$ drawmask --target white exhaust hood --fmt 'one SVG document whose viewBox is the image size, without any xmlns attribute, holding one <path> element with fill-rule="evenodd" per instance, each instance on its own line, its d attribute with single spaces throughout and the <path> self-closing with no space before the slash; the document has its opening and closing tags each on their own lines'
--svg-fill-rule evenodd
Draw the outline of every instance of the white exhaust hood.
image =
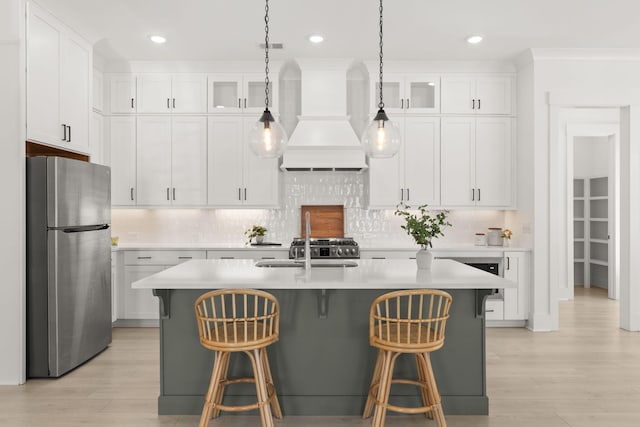
<svg viewBox="0 0 640 427">
<path fill-rule="evenodd" d="M 299 59 L 298 64 L 301 70 L 301 115 L 298 123 L 291 136 L 283 157 L 282 169 L 291 171 L 302 170 L 337 170 L 360 171 L 367 168 L 363 148 L 349 121 L 347 114 L 347 72 L 352 62 L 351 60 Z"/>
</svg>

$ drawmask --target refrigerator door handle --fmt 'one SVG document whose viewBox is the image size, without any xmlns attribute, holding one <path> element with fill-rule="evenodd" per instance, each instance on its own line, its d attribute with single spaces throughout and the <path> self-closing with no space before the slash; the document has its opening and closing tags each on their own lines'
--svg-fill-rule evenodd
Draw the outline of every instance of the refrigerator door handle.
<svg viewBox="0 0 640 427">
<path fill-rule="evenodd" d="M 107 224 L 102 224 L 104 225 L 87 226 L 77 227 L 73 227 L 57 228 L 60 230 L 64 232 L 65 233 L 74 233 L 92 231 L 96 231 L 108 229 L 111 227 Z"/>
</svg>

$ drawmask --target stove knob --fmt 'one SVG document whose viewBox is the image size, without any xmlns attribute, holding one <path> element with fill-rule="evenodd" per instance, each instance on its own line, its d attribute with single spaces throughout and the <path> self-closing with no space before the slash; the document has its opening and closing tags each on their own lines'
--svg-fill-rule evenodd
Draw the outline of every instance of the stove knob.
<svg viewBox="0 0 640 427">
<path fill-rule="evenodd" d="M 342 255 L 343 251 L 342 248 L 338 248 L 337 250 L 337 254 L 340 255 Z"/>
<path fill-rule="evenodd" d="M 300 250 L 301 255 L 304 255 L 305 254 L 305 250 L 306 249 L 302 248 Z"/>
</svg>

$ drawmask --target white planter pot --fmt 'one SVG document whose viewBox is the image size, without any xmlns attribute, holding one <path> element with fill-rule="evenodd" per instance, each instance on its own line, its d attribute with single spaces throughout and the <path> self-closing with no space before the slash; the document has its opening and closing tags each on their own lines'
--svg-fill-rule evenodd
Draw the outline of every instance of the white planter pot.
<svg viewBox="0 0 640 427">
<path fill-rule="evenodd" d="M 420 249 L 416 254 L 417 268 L 421 270 L 430 270 L 432 265 L 433 257 L 432 253 L 425 249 Z"/>
<path fill-rule="evenodd" d="M 264 239 L 264 236 L 256 236 L 256 243 L 258 244 L 262 244 Z"/>
</svg>

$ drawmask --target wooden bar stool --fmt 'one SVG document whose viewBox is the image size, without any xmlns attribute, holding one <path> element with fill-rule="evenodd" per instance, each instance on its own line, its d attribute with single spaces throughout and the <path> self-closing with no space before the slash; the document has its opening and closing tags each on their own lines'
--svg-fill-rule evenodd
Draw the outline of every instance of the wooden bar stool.
<svg viewBox="0 0 640 427">
<path fill-rule="evenodd" d="M 453 297 L 444 291 L 428 289 L 406 290 L 391 292 L 378 297 L 371 306 L 369 336 L 370 345 L 379 349 L 378 355 L 368 397 L 362 418 L 370 417 L 375 404 L 375 412 L 372 425 L 378 427 L 384 426 L 387 410 L 410 414 L 423 413 L 430 418 L 435 418 L 439 427 L 445 427 L 446 423 L 430 360 L 430 352 L 440 349 L 444 343 L 444 331 Z M 393 383 L 408 384 L 420 387 L 424 406 L 408 408 L 388 404 L 390 389 Z M 399 355 L 404 353 L 411 353 L 415 355 L 419 380 L 392 379 L 394 364 Z"/>
<path fill-rule="evenodd" d="M 200 427 L 208 426 L 210 419 L 218 417 L 221 411 L 243 411 L 259 409 L 263 426 L 274 426 L 272 412 L 278 419 L 283 417 L 273 382 L 267 356 L 266 347 L 279 339 L 279 308 L 277 299 L 267 292 L 247 289 L 228 289 L 208 292 L 199 297 L 195 302 L 195 306 L 200 342 L 202 346 L 215 351 L 215 358 L 209 387 L 200 421 Z M 222 405 L 224 389 L 227 385 L 241 382 L 255 382 L 258 402 L 252 404 L 237 406 Z M 254 378 L 227 378 L 230 354 L 237 352 L 245 352 L 251 360 Z"/>
</svg>

